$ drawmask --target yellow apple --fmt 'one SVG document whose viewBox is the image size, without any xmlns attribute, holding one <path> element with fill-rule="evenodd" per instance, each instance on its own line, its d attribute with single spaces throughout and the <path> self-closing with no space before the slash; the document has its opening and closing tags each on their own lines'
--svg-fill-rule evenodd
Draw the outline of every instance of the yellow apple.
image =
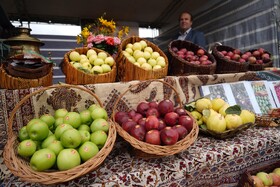
<svg viewBox="0 0 280 187">
<path fill-rule="evenodd" d="M 113 66 L 113 65 L 115 61 L 113 57 L 110 56 L 108 57 L 104 60 L 105 64 L 108 64 L 109 66 Z"/>
<path fill-rule="evenodd" d="M 252 112 L 248 110 L 242 109 L 244 110 L 241 110 L 240 116 L 242 120 L 243 124 L 248 123 L 255 123 L 255 114 Z"/>
<path fill-rule="evenodd" d="M 100 65 L 104 64 L 104 60 L 103 59 L 98 57 L 99 58 L 95 59 L 93 64 L 95 65 L 93 66 L 102 66 Z"/>
<path fill-rule="evenodd" d="M 97 54 L 98 58 L 100 58 L 104 60 L 108 57 L 107 53 L 106 53 L 102 51 Z"/>
<path fill-rule="evenodd" d="M 210 99 L 208 98 L 200 98 L 202 99 L 198 99 L 195 104 L 195 107 L 198 112 L 201 112 L 205 109 L 210 109 L 212 108 L 212 104 Z"/>
<path fill-rule="evenodd" d="M 146 51 L 150 53 L 151 55 L 153 53 L 153 49 L 150 47 L 145 47 L 144 50 L 145 53 Z"/>
<path fill-rule="evenodd" d="M 242 120 L 240 116 L 236 114 L 227 114 L 225 117 L 227 129 L 231 129 L 230 130 L 238 128 L 239 126 L 243 124 Z"/>
<path fill-rule="evenodd" d="M 142 48 L 142 44 L 141 46 L 140 42 L 135 42 L 132 47 L 132 48 L 134 51 L 137 50 L 141 50 Z"/>
<path fill-rule="evenodd" d="M 93 49 L 89 49 L 87 52 L 86 56 L 87 56 L 88 59 L 90 56 L 94 54 L 95 55 L 97 55 L 96 51 Z"/>
<path fill-rule="evenodd" d="M 80 54 L 76 51 L 72 51 L 71 53 L 70 51 L 69 57 L 71 61 L 74 61 L 79 62 L 81 58 Z"/>
<path fill-rule="evenodd" d="M 212 105 L 212 109 L 218 112 L 221 107 L 225 104 L 225 101 L 221 98 L 216 98 L 211 100 Z"/>
<path fill-rule="evenodd" d="M 220 133 L 224 132 L 226 129 L 226 122 L 224 116 L 218 113 L 219 114 L 215 114 L 210 116 L 209 117 L 206 124 L 207 129 L 208 129 L 215 132 Z"/>
</svg>

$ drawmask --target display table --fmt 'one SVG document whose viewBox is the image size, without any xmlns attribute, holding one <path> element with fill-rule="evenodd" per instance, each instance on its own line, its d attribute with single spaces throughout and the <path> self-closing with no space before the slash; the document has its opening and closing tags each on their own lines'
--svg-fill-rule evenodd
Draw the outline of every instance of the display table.
<svg viewBox="0 0 280 187">
<path fill-rule="evenodd" d="M 252 127 L 232 138 L 224 140 L 219 140 L 199 134 L 198 138 L 193 145 L 186 150 L 178 154 L 172 156 L 157 158 L 139 158 L 136 151 L 126 142 L 122 138 L 118 137 L 113 149 L 105 161 L 98 169 L 76 179 L 57 186 L 146 186 L 232 186 L 236 186 L 242 173 L 247 169 L 257 168 L 263 165 L 270 164 L 278 160 L 280 155 L 280 129 L 276 128 Z M 181 77 L 166 77 L 164 80 L 174 86 L 177 90 L 183 103 L 191 101 L 200 97 L 198 86 L 207 84 L 211 84 L 225 82 L 233 82 L 247 80 L 259 80 L 266 76 L 279 81 L 278 75 L 272 76 L 267 72 L 258 73 L 252 72 L 234 74 L 189 76 Z M 4 146 L 7 139 L 6 132 L 8 117 L 15 105 L 21 98 L 39 88 L 31 88 L 20 90 L 0 90 L 0 169 L 1 183 L 5 186 L 43 186 L 40 184 L 31 184 L 22 181 L 11 174 L 4 164 L 2 155 Z M 112 114 L 112 108 L 114 103 L 120 94 L 124 92 L 131 85 L 139 81 L 132 81 L 130 82 L 124 82 L 105 84 L 85 85 L 85 87 L 92 90 L 99 98 L 110 115 Z M 160 93 L 161 88 L 158 84 L 149 85 L 154 94 Z M 162 92 L 168 96 L 168 93 Z"/>
</svg>

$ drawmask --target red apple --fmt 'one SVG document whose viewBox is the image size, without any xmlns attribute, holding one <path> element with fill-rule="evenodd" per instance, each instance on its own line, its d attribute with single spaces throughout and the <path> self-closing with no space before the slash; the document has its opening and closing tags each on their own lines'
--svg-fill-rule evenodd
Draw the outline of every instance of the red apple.
<svg viewBox="0 0 280 187">
<path fill-rule="evenodd" d="M 173 127 L 166 127 L 160 131 L 161 141 L 162 141 L 164 145 L 171 145 L 175 144 L 178 141 L 179 137 L 179 133 L 174 129 L 171 128 Z"/>
<path fill-rule="evenodd" d="M 178 107 L 174 109 L 174 113 L 175 111 L 179 116 L 183 115 L 187 115 L 187 113 L 185 109 L 181 107 Z"/>
<path fill-rule="evenodd" d="M 193 118 L 189 117 L 191 116 L 186 115 L 184 116 L 180 116 L 178 120 L 178 124 L 183 126 L 189 131 L 187 132 L 191 132 L 191 131 L 193 127 L 193 122 L 194 124 Z"/>
<path fill-rule="evenodd" d="M 137 122 L 141 119 L 143 118 L 142 114 L 136 112 L 136 113 L 132 118 L 133 121 Z"/>
<path fill-rule="evenodd" d="M 166 125 L 173 126 L 178 124 L 179 115 L 175 112 L 170 112 L 166 114 L 165 113 L 164 120 L 166 124 Z"/>
<path fill-rule="evenodd" d="M 260 59 L 256 61 L 256 64 L 263 64 L 263 60 Z"/>
<path fill-rule="evenodd" d="M 233 53 L 238 54 L 240 55 L 241 53 L 240 49 L 234 49 Z"/>
<path fill-rule="evenodd" d="M 244 53 L 246 54 L 242 54 L 241 58 L 245 60 L 246 61 L 247 61 L 249 56 L 247 55 L 249 54 Z"/>
<path fill-rule="evenodd" d="M 146 129 L 145 125 L 146 121 L 146 118 L 142 118 L 138 120 L 137 124 L 142 126 Z"/>
<path fill-rule="evenodd" d="M 143 102 L 145 101 L 141 102 L 137 105 L 137 109 L 136 109 L 138 113 L 142 114 L 143 116 L 146 115 L 146 111 L 150 108 L 148 102 Z"/>
<path fill-rule="evenodd" d="M 153 129 L 153 130 L 148 131 L 146 134 L 145 138 L 145 142 L 156 145 L 161 145 L 160 131 L 158 130 Z"/>
<path fill-rule="evenodd" d="M 148 131 L 154 129 L 158 129 L 159 125 L 159 120 L 156 116 L 150 115 L 152 116 L 148 116 L 146 119 L 145 124 L 145 129 Z"/>
<path fill-rule="evenodd" d="M 257 60 L 255 56 L 251 56 L 248 58 L 248 62 L 251 64 L 255 64 Z"/>
<path fill-rule="evenodd" d="M 227 56 L 231 57 L 235 54 L 231 51 L 228 51 L 227 54 Z"/>
<path fill-rule="evenodd" d="M 149 108 L 146 113 L 146 117 L 151 116 L 152 116 L 152 115 L 157 117 L 157 119 L 160 115 L 157 109 L 155 108 Z"/>
<path fill-rule="evenodd" d="M 187 51 L 187 49 L 186 48 L 182 48 L 178 51 L 180 51 L 184 53 L 188 52 Z"/>
<path fill-rule="evenodd" d="M 258 50 L 260 53 L 260 55 L 264 54 L 265 50 L 263 48 L 259 48 Z"/>
<path fill-rule="evenodd" d="M 252 56 L 258 57 L 262 54 L 257 50 L 256 50 L 255 51 L 254 50 L 252 54 L 254 55 Z"/>
<path fill-rule="evenodd" d="M 226 54 L 227 56 L 227 51 L 224 50 L 220 52 L 225 56 Z"/>
<path fill-rule="evenodd" d="M 208 58 L 205 54 L 203 57 L 202 55 L 199 59 L 200 62 L 208 60 Z"/>
<path fill-rule="evenodd" d="M 172 101 L 168 99 L 163 99 L 165 100 L 160 101 L 158 105 L 158 110 L 161 115 L 164 116 L 166 113 L 174 111 L 174 106 Z"/>
<path fill-rule="evenodd" d="M 194 56 L 194 52 L 192 51 L 187 51 L 187 53 L 185 54 L 189 55 Z"/>
<path fill-rule="evenodd" d="M 244 59 L 240 58 L 239 61 L 241 63 L 245 63 L 247 61 Z"/>
<path fill-rule="evenodd" d="M 133 126 L 130 130 L 130 132 L 131 136 L 132 136 L 137 139 L 141 141 L 144 141 L 146 133 L 146 131 L 144 127 L 140 125 L 137 125 Z"/>
<path fill-rule="evenodd" d="M 188 133 L 187 129 L 183 126 L 181 125 L 178 125 L 171 127 L 176 130 L 178 132 L 179 136 L 179 140 L 180 140 L 186 137 Z"/>
<path fill-rule="evenodd" d="M 149 106 L 150 108 L 154 108 L 158 109 L 158 102 L 154 101 L 150 101 L 152 102 L 149 102 Z"/>
<path fill-rule="evenodd" d="M 115 121 L 120 124 L 121 124 L 121 119 L 126 116 L 127 118 L 128 116 L 127 112 L 122 111 L 118 111 L 117 113 L 116 111 L 114 118 L 115 116 Z"/>
<path fill-rule="evenodd" d="M 246 56 L 247 54 L 249 58 L 252 54 L 250 51 L 245 52 Z"/>
<path fill-rule="evenodd" d="M 231 58 L 231 57 L 227 55 L 223 57 L 225 57 L 225 58 L 230 60 Z"/>
<path fill-rule="evenodd" d="M 203 62 L 202 60 L 201 65 L 208 65 L 212 64 L 212 62 L 208 60 L 204 61 Z"/>
<path fill-rule="evenodd" d="M 202 49 L 198 49 L 196 54 L 199 56 L 201 56 L 205 54 L 205 51 Z"/>
<path fill-rule="evenodd" d="M 122 124 L 122 128 L 127 132 L 129 133 L 132 127 L 136 126 L 138 124 L 136 122 L 131 119 L 129 119 L 129 120 L 125 122 Z"/>
<path fill-rule="evenodd" d="M 132 118 L 135 116 L 136 112 L 136 110 L 132 109 L 128 111 L 128 115 L 131 119 Z"/>
<path fill-rule="evenodd" d="M 267 53 L 263 53 L 262 55 L 262 59 L 265 61 L 269 61 L 270 59 L 270 55 Z"/>
<path fill-rule="evenodd" d="M 232 56 L 232 60 L 239 61 L 240 57 L 240 55 L 239 54 L 235 54 Z"/>
<path fill-rule="evenodd" d="M 166 124 L 163 119 L 159 119 L 159 125 L 158 130 L 160 131 L 166 127 Z"/>
</svg>

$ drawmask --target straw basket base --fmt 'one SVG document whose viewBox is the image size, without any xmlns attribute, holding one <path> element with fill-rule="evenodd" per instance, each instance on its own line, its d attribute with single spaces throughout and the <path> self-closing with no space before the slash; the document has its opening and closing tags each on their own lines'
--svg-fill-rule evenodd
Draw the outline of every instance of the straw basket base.
<svg viewBox="0 0 280 187">
<path fill-rule="evenodd" d="M 0 68 L 0 88 L 9 89 L 24 89 L 32 87 L 47 86 L 49 86 L 53 84 L 53 68 L 50 68 L 49 72 L 44 76 L 40 78 L 34 79 L 27 79 L 18 77 L 14 77 L 8 74 L 3 67 L 2 65 Z"/>
<path fill-rule="evenodd" d="M 158 158 L 167 157 L 163 155 L 161 155 L 151 154 L 147 153 L 135 148 L 132 148 L 132 150 L 130 152 L 131 155 L 137 158 L 147 159 L 151 159 Z"/>
</svg>

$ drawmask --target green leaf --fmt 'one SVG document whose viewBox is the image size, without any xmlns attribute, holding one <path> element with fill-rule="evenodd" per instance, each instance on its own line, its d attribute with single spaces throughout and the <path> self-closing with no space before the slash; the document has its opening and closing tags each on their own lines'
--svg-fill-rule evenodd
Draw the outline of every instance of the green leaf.
<svg viewBox="0 0 280 187">
<path fill-rule="evenodd" d="M 205 124 L 201 124 L 203 125 L 200 125 L 201 128 L 205 130 L 207 130 L 207 126 Z"/>
<path fill-rule="evenodd" d="M 195 102 L 190 102 L 192 103 L 188 103 L 185 105 L 185 109 L 190 112 L 191 112 L 195 110 Z"/>
<path fill-rule="evenodd" d="M 238 105 L 234 105 L 229 107 L 225 110 L 226 115 L 227 114 L 235 114 L 240 115 L 241 111 L 241 107 Z"/>
</svg>

